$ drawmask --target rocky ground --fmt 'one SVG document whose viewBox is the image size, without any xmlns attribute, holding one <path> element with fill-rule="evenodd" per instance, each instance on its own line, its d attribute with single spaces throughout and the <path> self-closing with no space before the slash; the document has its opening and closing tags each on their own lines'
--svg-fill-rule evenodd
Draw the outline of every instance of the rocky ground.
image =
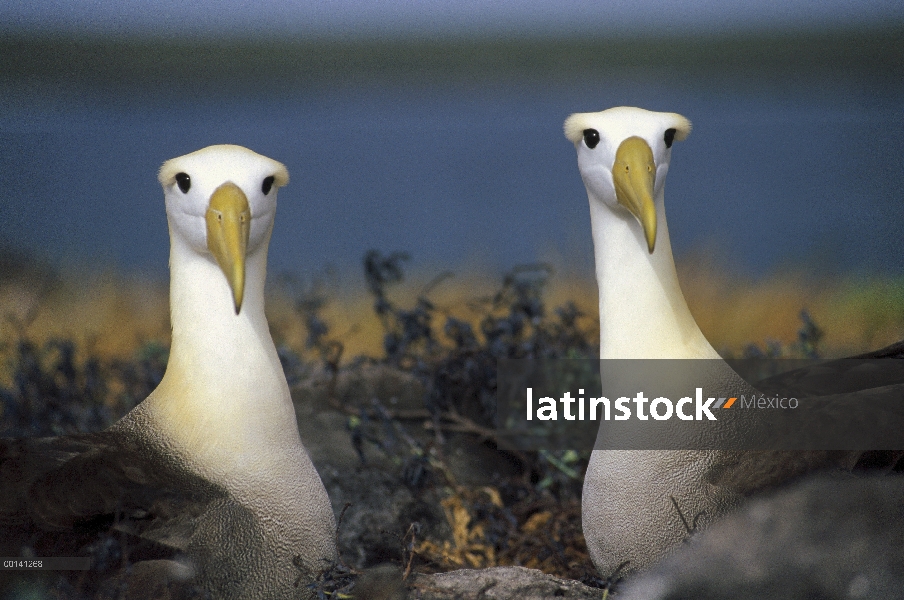
<svg viewBox="0 0 904 600">
<path fill-rule="evenodd" d="M 823 599 L 904 598 L 904 476 L 826 478 L 819 474 L 750 500 L 736 512 L 697 535 L 650 571 L 624 580 L 603 580 L 591 564 L 581 531 L 580 510 L 581 483 L 589 451 L 521 452 L 508 446 L 489 429 L 485 409 L 495 398 L 495 370 L 498 357 L 549 358 L 596 356 L 598 333 L 572 304 L 546 311 L 542 301 L 544 268 L 522 269 L 506 277 L 498 293 L 482 302 L 486 312 L 477 329 L 440 312 L 423 293 L 414 306 L 395 306 L 384 290 L 402 277 L 397 258 L 368 255 L 364 265 L 376 312 L 384 327 L 385 359 L 348 359 L 319 314 L 324 299 L 313 297 L 296 303 L 318 361 L 280 349 L 295 401 L 299 431 L 329 493 L 337 518 L 341 562 L 312 587 L 317 598 L 393 599 L 446 599 L 621 598 L 631 599 L 738 598 Z M 157 386 L 166 364 L 166 347 L 145 343 L 133 360 L 109 362 L 91 354 L 82 361 L 72 340 L 37 343 L 20 332 L 19 342 L 6 348 L 13 383 L 0 389 L 0 434 L 10 437 L 60 435 L 105 429 Z M 815 355 L 822 333 L 806 319 L 797 351 Z M 111 558 L 124 554 L 111 537 Z"/>
<path fill-rule="evenodd" d="M 545 572 L 520 566 L 497 566 L 503 547 L 488 550 L 494 539 L 486 527 L 486 515 L 471 514 L 470 537 L 456 536 L 457 523 L 449 499 L 458 498 L 459 511 L 472 511 L 477 503 L 467 501 L 476 490 L 492 488 L 519 476 L 518 469 L 501 451 L 488 449 L 472 434 L 450 440 L 446 453 L 448 478 L 415 486 L 401 464 L 371 442 L 356 448 L 348 425 L 356 409 L 353 397 L 373 399 L 370 406 L 387 406 L 398 415 L 418 407 L 419 384 L 403 373 L 382 367 L 342 375 L 332 385 L 328 379 L 313 380 L 295 388 L 300 432 L 321 474 L 341 521 L 339 535 L 341 554 L 349 571 L 361 575 L 338 579 L 355 598 L 469 599 L 614 598 L 658 600 L 692 598 L 804 598 L 809 599 L 904 598 L 904 475 L 866 476 L 816 475 L 751 500 L 737 512 L 694 537 L 651 571 L 610 585 L 596 577 L 585 551 L 579 538 L 560 538 L 559 547 L 565 560 Z M 407 421 L 406 429 L 415 445 L 430 437 L 420 420 Z M 460 566 L 467 567 L 467 551 L 455 544 L 471 549 L 473 562 L 486 568 L 455 569 L 454 557 L 465 557 Z M 513 526 L 524 528 L 529 518 Z"/>
<path fill-rule="evenodd" d="M 705 599 L 904 599 L 904 475 L 863 476 L 818 474 L 750 500 L 736 512 L 695 536 L 650 571 L 619 581 L 603 581 L 594 570 L 580 534 L 580 472 L 554 479 L 533 456 L 533 462 L 490 445 L 479 430 L 442 423 L 444 436 L 438 444 L 433 420 L 423 413 L 424 386 L 409 373 L 385 365 L 365 364 L 331 374 L 323 371 L 297 381 L 293 389 L 300 433 L 318 469 L 340 520 L 338 534 L 342 563 L 314 586 L 320 598 L 455 600 L 544 598 L 654 600 Z"/>
</svg>

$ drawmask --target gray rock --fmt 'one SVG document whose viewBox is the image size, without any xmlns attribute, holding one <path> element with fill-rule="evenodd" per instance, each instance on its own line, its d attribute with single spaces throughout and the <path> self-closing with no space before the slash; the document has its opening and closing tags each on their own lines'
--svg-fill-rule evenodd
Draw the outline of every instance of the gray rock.
<svg viewBox="0 0 904 600">
<path fill-rule="evenodd" d="M 544 600 L 550 598 L 557 598 L 577 600 L 601 600 L 602 590 L 584 585 L 576 581 L 558 578 L 537 570 L 520 567 L 496 567 L 479 570 L 461 570 L 431 575 L 417 575 L 410 581 L 408 598 L 412 600 Z"/>
<path fill-rule="evenodd" d="M 904 477 L 897 475 L 882 477 L 851 477 L 821 477 L 807 480 L 769 496 L 753 499 L 737 512 L 692 539 L 684 546 L 639 578 L 628 583 L 619 597 L 625 600 L 732 599 L 883 599 L 904 598 Z"/>
</svg>

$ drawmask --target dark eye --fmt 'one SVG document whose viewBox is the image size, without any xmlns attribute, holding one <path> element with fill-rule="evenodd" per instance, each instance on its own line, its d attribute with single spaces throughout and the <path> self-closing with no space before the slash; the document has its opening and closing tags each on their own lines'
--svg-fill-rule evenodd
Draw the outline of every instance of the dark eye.
<svg viewBox="0 0 904 600">
<path fill-rule="evenodd" d="M 262 191 L 266 196 L 271 191 L 274 181 L 274 176 L 268 176 L 263 180 L 262 187 Z"/>
<path fill-rule="evenodd" d="M 175 179 L 179 188 L 183 193 L 187 193 L 191 186 L 191 180 L 189 175 L 183 172 L 181 172 L 175 175 Z"/>
<path fill-rule="evenodd" d="M 599 132 L 594 129 L 587 129 L 583 131 L 583 139 L 587 147 L 591 149 L 595 148 L 598 144 L 600 140 Z"/>
<path fill-rule="evenodd" d="M 665 131 L 664 136 L 664 141 L 667 148 L 671 148 L 676 133 L 676 129 L 670 128 Z"/>
</svg>

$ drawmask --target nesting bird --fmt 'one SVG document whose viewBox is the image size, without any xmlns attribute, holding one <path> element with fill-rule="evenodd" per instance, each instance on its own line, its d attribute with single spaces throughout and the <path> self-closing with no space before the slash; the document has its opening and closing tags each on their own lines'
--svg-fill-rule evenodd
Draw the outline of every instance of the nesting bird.
<svg viewBox="0 0 904 600">
<path fill-rule="evenodd" d="M 599 295 L 601 359 L 720 359 L 693 319 L 680 287 L 674 263 L 664 205 L 664 190 L 673 144 L 689 136 L 692 124 L 682 115 L 619 107 L 596 113 L 578 113 L 565 121 L 565 135 L 576 146 L 579 169 L 588 193 Z M 800 453 L 764 452 L 740 453 L 713 451 L 593 450 L 583 487 L 582 516 L 584 533 L 592 559 L 603 576 L 610 575 L 627 560 L 631 571 L 651 565 L 688 537 L 689 522 L 701 528 L 738 504 L 745 495 L 812 469 L 833 466 L 853 468 L 857 454 L 816 452 Z M 723 391 L 735 396 L 755 391 L 720 360 L 709 361 Z"/>
<path fill-rule="evenodd" d="M 290 392 L 264 315 L 264 288 L 268 247 L 274 222 L 278 189 L 289 181 L 283 164 L 238 146 L 217 145 L 166 162 L 160 170 L 170 234 L 171 308 L 172 342 L 166 373 L 156 390 L 117 423 L 102 433 L 49 439 L 0 440 L 0 555 L 16 556 L 25 544 L 41 555 L 74 555 L 100 531 L 111 528 L 132 542 L 134 566 L 122 584 L 129 588 L 129 574 L 152 573 L 150 580 L 183 582 L 219 598 L 306 598 L 306 585 L 336 558 L 334 516 L 324 487 L 300 439 Z M 136 583 L 125 597 L 143 597 Z"/>
</svg>

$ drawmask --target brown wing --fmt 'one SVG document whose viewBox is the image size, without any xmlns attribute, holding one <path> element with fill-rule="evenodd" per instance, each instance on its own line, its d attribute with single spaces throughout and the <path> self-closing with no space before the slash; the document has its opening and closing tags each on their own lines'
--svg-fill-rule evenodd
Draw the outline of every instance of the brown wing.
<svg viewBox="0 0 904 600">
<path fill-rule="evenodd" d="M 884 358 L 892 358 L 899 359 L 904 358 L 904 340 L 902 340 L 880 349 L 851 357 L 852 358 L 861 359 Z"/>
<path fill-rule="evenodd" d="M 177 470 L 157 450 L 126 439 L 122 433 L 107 431 L 100 433 L 66 437 L 0 440 L 0 556 L 87 557 L 92 558 L 92 570 L 88 576 L 98 585 L 103 578 L 129 566 L 130 573 L 142 561 L 162 564 L 185 553 L 197 525 L 198 516 L 226 495 L 223 491 L 195 476 Z"/>
</svg>

